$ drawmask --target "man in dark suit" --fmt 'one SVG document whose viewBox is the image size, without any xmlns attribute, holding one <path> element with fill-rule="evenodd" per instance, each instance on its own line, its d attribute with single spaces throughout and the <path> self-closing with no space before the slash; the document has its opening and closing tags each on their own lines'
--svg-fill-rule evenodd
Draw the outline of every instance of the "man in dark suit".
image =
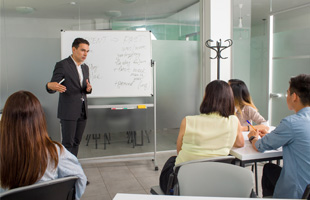
<svg viewBox="0 0 310 200">
<path fill-rule="evenodd" d="M 56 63 L 51 81 L 46 84 L 46 88 L 47 92 L 52 93 L 59 92 L 58 113 L 57 117 L 60 119 L 62 134 L 62 144 L 73 154 L 77 157 L 80 142 L 86 125 L 87 117 L 87 98 L 86 94 L 90 94 L 92 90 L 92 87 L 89 80 L 89 69 L 87 65 L 83 63 L 85 60 L 89 51 L 89 43 L 87 40 L 80 38 L 76 38 L 72 45 L 72 55 L 67 58 Z"/>
</svg>

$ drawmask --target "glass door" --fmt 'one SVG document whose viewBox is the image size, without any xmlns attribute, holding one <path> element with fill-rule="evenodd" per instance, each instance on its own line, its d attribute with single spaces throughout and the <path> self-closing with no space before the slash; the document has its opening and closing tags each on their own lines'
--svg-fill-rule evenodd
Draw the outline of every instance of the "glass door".
<svg viewBox="0 0 310 200">
<path fill-rule="evenodd" d="M 310 23 L 309 25 L 310 17 L 310 4 L 291 9 L 274 14 L 270 19 L 270 55 L 269 84 L 269 99 L 269 113 L 270 125 L 277 126 L 284 117 L 293 114 L 293 111 L 289 111 L 286 104 L 286 92 L 289 86 L 289 81 L 291 77 L 301 74 L 310 74 Z"/>
</svg>

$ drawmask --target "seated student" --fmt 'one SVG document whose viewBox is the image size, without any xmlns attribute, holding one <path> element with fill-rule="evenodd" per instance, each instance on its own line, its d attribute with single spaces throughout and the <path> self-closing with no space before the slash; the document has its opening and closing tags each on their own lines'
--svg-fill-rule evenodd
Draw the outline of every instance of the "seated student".
<svg viewBox="0 0 310 200">
<path fill-rule="evenodd" d="M 225 81 L 216 80 L 209 83 L 206 88 L 204 97 L 200 107 L 200 115 L 186 117 L 182 120 L 179 133 L 177 140 L 177 156 L 174 156 L 168 159 L 162 170 L 160 177 L 160 187 L 166 193 L 169 176 L 173 171 L 173 167 L 178 164 L 188 161 L 201 159 L 220 156 L 227 156 L 233 146 L 238 147 L 244 147 L 244 138 L 241 131 L 241 127 L 238 119 L 234 114 L 234 109 L 233 94 L 231 88 Z"/>
<path fill-rule="evenodd" d="M 303 193 L 307 185 L 310 184 L 310 104 L 310 75 L 302 74 L 290 79 L 290 85 L 287 91 L 287 105 L 289 109 L 295 111 L 296 114 L 291 115 L 283 119 L 277 128 L 266 135 L 267 131 L 263 129 L 258 129 L 257 132 L 252 131 L 248 134 L 249 140 L 252 144 L 253 148 L 261 152 L 268 150 L 272 150 L 281 147 L 283 148 L 283 168 L 277 165 L 270 163 L 264 165 L 262 180 L 262 184 L 263 196 L 269 196 L 273 195 L 274 198 L 294 198 L 301 199 Z M 262 135 L 262 139 L 258 139 L 258 135 Z"/>
<path fill-rule="evenodd" d="M 234 96 L 234 102 L 236 110 L 236 114 L 239 120 L 242 127 L 242 131 L 250 131 L 250 127 L 248 123 L 247 124 L 247 119 L 250 123 L 254 123 L 253 122 L 258 125 L 254 126 L 257 128 L 264 128 L 268 130 L 270 128 L 269 127 L 262 124 L 262 123 L 266 123 L 266 120 L 260 114 L 254 104 L 251 97 L 247 87 L 245 83 L 242 81 L 238 79 L 230 79 L 228 82 L 232 89 Z"/>
<path fill-rule="evenodd" d="M 25 91 L 18 91 L 10 96 L 7 100 L 4 107 L 0 124 L 0 187 L 0 192 L 11 189 L 29 185 L 36 183 L 73 175 L 78 177 L 76 184 L 76 199 L 80 199 L 85 190 L 86 184 L 86 177 L 76 157 L 65 149 L 60 143 L 51 140 L 48 135 L 45 117 L 43 110 L 39 101 L 32 93 Z"/>
</svg>

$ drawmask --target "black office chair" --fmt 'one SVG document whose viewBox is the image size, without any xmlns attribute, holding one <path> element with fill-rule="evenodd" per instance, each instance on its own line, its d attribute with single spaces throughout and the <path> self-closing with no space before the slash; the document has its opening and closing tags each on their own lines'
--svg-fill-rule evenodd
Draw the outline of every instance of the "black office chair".
<svg viewBox="0 0 310 200">
<path fill-rule="evenodd" d="M 75 183 L 78 178 L 79 177 L 74 176 L 70 176 L 49 181 L 47 181 L 31 185 L 17 188 L 13 189 L 10 190 L 0 194 L 0 200 L 56 200 L 74 200 L 75 198 Z"/>
<path fill-rule="evenodd" d="M 310 198 L 310 185 L 309 183 L 306 187 L 306 188 L 303 194 L 302 199 L 308 199 L 309 200 Z"/>
</svg>

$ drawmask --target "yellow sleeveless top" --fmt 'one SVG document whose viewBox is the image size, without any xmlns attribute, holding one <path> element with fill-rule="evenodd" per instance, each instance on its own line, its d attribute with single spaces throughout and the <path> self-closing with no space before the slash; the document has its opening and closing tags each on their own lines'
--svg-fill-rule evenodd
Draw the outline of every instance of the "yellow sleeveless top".
<svg viewBox="0 0 310 200">
<path fill-rule="evenodd" d="M 176 159 L 176 165 L 183 162 L 211 157 L 224 156 L 228 155 L 236 139 L 238 126 L 238 118 L 234 115 L 232 115 L 227 118 L 223 117 L 216 113 L 209 114 L 202 114 L 194 116 L 186 116 L 186 127 L 181 150 L 178 155 Z"/>
</svg>

